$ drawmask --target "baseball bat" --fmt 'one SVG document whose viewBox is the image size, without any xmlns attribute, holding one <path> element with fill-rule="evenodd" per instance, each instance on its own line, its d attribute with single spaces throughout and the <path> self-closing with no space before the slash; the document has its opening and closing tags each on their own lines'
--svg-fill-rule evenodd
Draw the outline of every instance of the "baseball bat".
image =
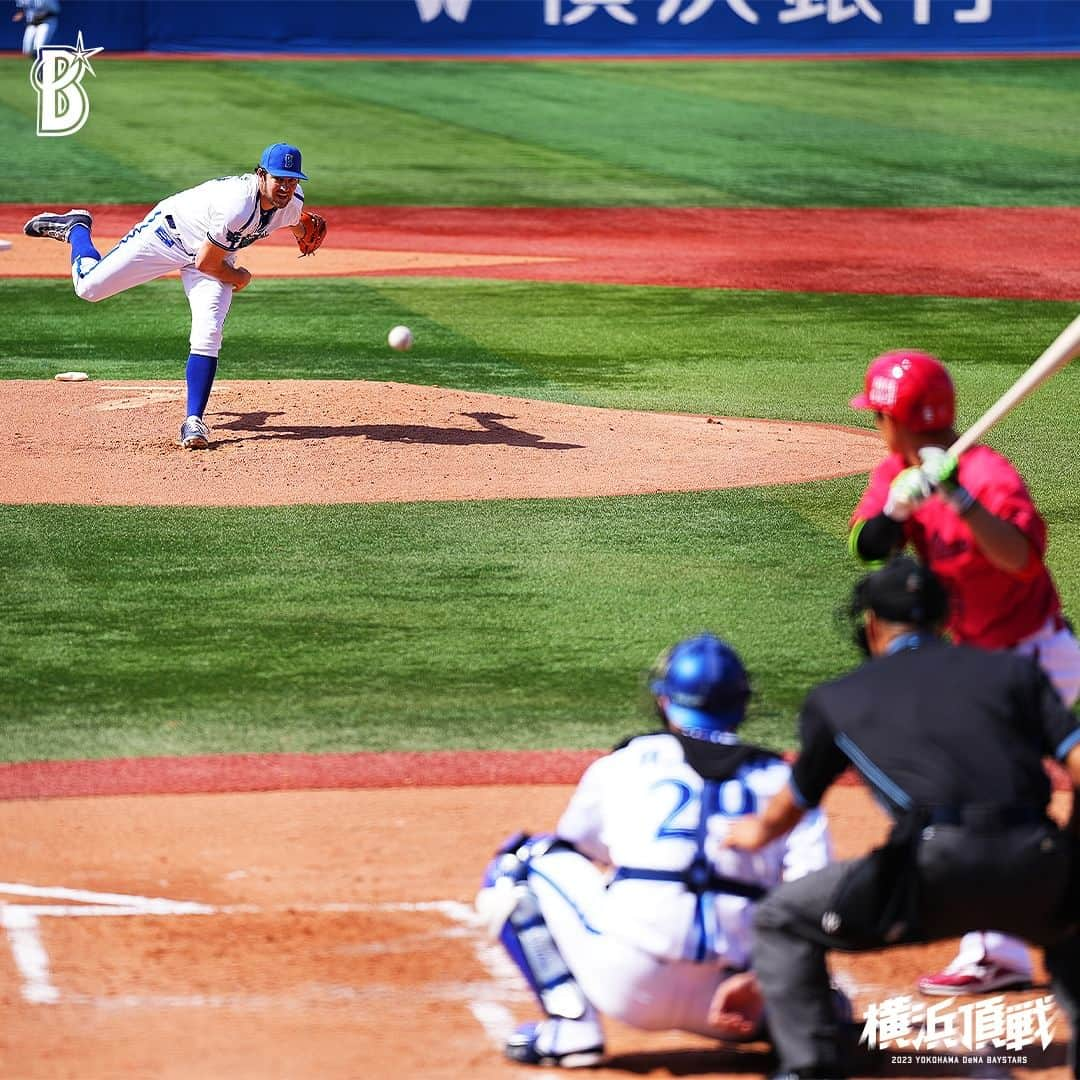
<svg viewBox="0 0 1080 1080">
<path fill-rule="evenodd" d="M 1080 353 L 1080 316 L 1077 316 L 1002 396 L 950 446 L 948 452 L 957 457 L 979 440 L 987 431 L 1021 401 Z"/>
</svg>

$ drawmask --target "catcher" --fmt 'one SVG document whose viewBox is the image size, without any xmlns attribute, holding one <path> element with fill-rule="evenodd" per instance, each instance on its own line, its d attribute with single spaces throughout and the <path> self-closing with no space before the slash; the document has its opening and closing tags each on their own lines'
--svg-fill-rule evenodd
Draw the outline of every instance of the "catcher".
<svg viewBox="0 0 1080 1080">
<path fill-rule="evenodd" d="M 203 419 L 216 373 L 224 323 L 235 292 L 248 286 L 252 273 L 235 262 L 238 251 L 282 228 L 291 229 L 302 256 L 314 254 L 326 239 L 326 220 L 304 208 L 301 150 L 289 144 L 275 143 L 264 150 L 253 173 L 215 179 L 165 198 L 103 257 L 95 247 L 91 236 L 92 216 L 86 209 L 37 214 L 24 225 L 26 235 L 69 243 L 75 294 L 92 303 L 178 270 L 191 310 L 190 352 L 186 364 L 187 413 L 180 430 L 180 445 L 188 449 L 207 449 L 211 432 Z"/>
<path fill-rule="evenodd" d="M 755 812 L 788 783 L 791 769 L 776 755 L 737 738 L 751 688 L 739 657 L 727 643 L 707 633 L 678 643 L 660 659 L 649 684 L 663 729 L 640 735 L 589 766 L 551 837 L 518 835 L 505 843 L 488 868 L 476 904 L 492 935 L 498 937 L 534 992 L 545 1017 L 517 1028 L 504 1050 L 516 1063 L 574 1068 L 596 1065 L 605 1055 L 602 1014 L 646 1030 L 682 1030 L 736 1042 L 762 1037 L 764 1024 L 760 993 L 750 970 L 750 922 L 755 903 L 773 886 L 824 867 L 831 857 L 827 821 L 818 810 L 759 857 L 743 857 L 721 845 L 736 817 Z M 607 876 L 594 863 L 611 868 Z"/>
</svg>

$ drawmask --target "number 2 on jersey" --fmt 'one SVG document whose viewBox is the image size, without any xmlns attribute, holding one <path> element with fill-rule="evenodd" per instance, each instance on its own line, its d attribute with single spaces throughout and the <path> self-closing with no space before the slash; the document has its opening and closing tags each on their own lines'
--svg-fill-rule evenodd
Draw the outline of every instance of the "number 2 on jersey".
<svg viewBox="0 0 1080 1080">
<path fill-rule="evenodd" d="M 671 786 L 675 791 L 676 801 L 674 807 L 658 828 L 655 838 L 694 838 L 700 812 L 701 793 L 695 791 L 682 780 L 666 779 L 654 785 L 653 790 Z M 732 817 L 756 813 L 756 800 L 753 793 L 742 781 L 733 778 L 723 782 L 720 786 L 717 811 L 724 816 Z M 692 804 L 696 804 L 695 812 L 692 816 L 692 822 L 685 825 L 678 824 L 678 819 Z"/>
</svg>

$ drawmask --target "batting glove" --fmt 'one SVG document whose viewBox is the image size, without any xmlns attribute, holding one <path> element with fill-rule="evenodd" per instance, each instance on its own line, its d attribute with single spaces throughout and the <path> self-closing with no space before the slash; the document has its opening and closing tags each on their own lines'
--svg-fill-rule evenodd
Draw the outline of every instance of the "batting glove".
<svg viewBox="0 0 1080 1080">
<path fill-rule="evenodd" d="M 974 496 L 958 482 L 958 458 L 941 447 L 928 446 L 921 448 L 919 452 L 922 463 L 920 469 L 932 490 L 938 491 L 960 515 L 966 513 L 975 502 Z"/>
<path fill-rule="evenodd" d="M 891 519 L 898 522 L 906 521 L 910 516 L 930 495 L 932 489 L 922 469 L 915 467 L 910 467 L 900 472 L 891 483 L 883 511 Z"/>
<path fill-rule="evenodd" d="M 943 448 L 934 446 L 928 446 L 920 449 L 921 469 L 933 489 L 943 488 L 947 490 L 958 486 L 958 459 Z"/>
</svg>

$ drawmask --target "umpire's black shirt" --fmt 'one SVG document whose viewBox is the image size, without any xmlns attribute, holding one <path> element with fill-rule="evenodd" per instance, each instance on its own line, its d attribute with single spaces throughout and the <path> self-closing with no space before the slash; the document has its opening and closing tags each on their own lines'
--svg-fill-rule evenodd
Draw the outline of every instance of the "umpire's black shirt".
<svg viewBox="0 0 1080 1080">
<path fill-rule="evenodd" d="M 893 649 L 843 677 L 816 687 L 806 698 L 800 717 L 801 754 L 793 768 L 791 787 L 800 806 L 816 807 L 830 784 L 851 764 L 894 817 L 911 807 L 986 805 L 1045 808 L 1050 796 L 1050 783 L 1041 763 L 1044 755 L 1062 759 L 1080 739 L 1080 727 L 1036 663 L 1023 655 L 950 645 L 935 637 L 913 635 L 893 641 Z"/>
</svg>

